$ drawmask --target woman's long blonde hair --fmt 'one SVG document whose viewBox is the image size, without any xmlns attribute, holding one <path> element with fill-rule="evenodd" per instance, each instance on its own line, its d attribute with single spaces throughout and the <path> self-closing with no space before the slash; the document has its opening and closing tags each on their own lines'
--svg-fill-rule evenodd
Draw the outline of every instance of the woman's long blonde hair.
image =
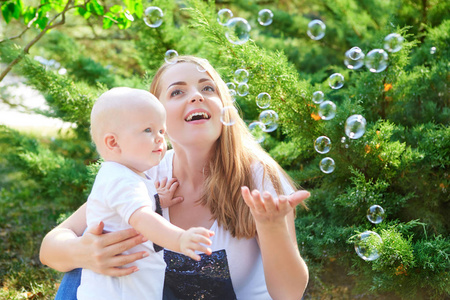
<svg viewBox="0 0 450 300">
<path fill-rule="evenodd" d="M 248 186 L 251 190 L 255 188 L 252 165 L 259 162 L 264 169 L 263 179 L 268 178 L 272 183 L 277 194 L 280 195 L 284 194 L 280 178 L 280 174 L 286 178 L 294 189 L 296 189 L 295 183 L 284 171 L 262 148 L 255 140 L 236 110 L 230 109 L 228 117 L 236 121 L 233 126 L 223 126 L 222 133 L 216 143 L 205 174 L 204 191 L 200 203 L 208 207 L 216 220 L 236 238 L 250 238 L 256 236 L 256 226 L 249 208 L 244 201 L 241 194 L 241 186 Z M 215 69 L 211 66 L 207 60 L 191 56 L 177 56 L 176 63 L 193 63 L 204 69 L 214 81 L 218 89 L 219 96 L 224 106 L 234 106 L 225 83 Z M 150 88 L 151 93 L 159 98 L 161 91 L 160 80 L 163 73 L 175 63 L 170 64 L 166 63 L 161 66 L 155 75 Z"/>
</svg>

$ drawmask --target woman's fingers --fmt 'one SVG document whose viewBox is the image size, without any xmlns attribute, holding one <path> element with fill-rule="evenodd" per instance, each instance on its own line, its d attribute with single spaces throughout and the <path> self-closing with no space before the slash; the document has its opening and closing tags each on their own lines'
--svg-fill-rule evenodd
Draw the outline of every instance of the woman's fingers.
<svg viewBox="0 0 450 300">
<path fill-rule="evenodd" d="M 124 268 L 114 268 L 116 267 L 110 268 L 108 269 L 101 273 L 101 274 L 109 276 L 116 277 L 126 276 L 131 274 L 139 270 L 137 266 L 130 266 L 132 267 Z"/>
<path fill-rule="evenodd" d="M 119 239 L 115 237 L 114 240 L 118 240 L 114 243 L 110 243 L 105 249 L 105 255 L 108 256 L 115 256 L 120 254 L 148 240 L 140 234 L 137 235 L 133 236 L 126 239 Z M 109 234 L 104 234 L 106 235 L 104 236 L 109 235 L 113 233 L 107 233 Z"/>
<path fill-rule="evenodd" d="M 306 200 L 306 199 L 310 197 L 310 193 L 307 191 L 303 190 L 299 190 L 292 194 L 288 196 L 287 195 L 287 200 L 292 208 L 294 208 L 299 204 Z"/>
<path fill-rule="evenodd" d="M 130 238 L 133 242 L 132 243 L 136 245 L 141 243 L 145 241 L 142 235 L 139 234 L 135 229 L 131 228 L 127 229 L 114 232 L 105 233 L 104 235 L 101 235 L 101 245 L 108 246 L 117 244 L 122 242 L 131 243 Z M 115 254 L 117 254 L 123 252 L 122 250 L 121 252 Z M 128 248 L 123 251 L 130 249 Z"/>
<path fill-rule="evenodd" d="M 253 210 L 254 208 L 254 204 L 252 196 L 251 196 L 249 188 L 245 186 L 241 187 L 241 192 L 244 200 L 247 205 Z"/>
<path fill-rule="evenodd" d="M 266 192 L 263 193 L 263 197 L 264 205 L 267 211 L 277 211 L 278 209 L 277 204 L 270 193 L 266 191 Z"/>
</svg>

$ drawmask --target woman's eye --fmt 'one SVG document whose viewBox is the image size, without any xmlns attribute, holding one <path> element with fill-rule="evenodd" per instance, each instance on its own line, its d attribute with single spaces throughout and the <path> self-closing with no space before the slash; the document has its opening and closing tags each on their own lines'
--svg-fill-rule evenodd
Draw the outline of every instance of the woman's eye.
<svg viewBox="0 0 450 300">
<path fill-rule="evenodd" d="M 144 131 L 144 132 L 149 133 L 151 133 L 151 131 L 152 133 L 151 128 L 146 128 Z"/>
<path fill-rule="evenodd" d="M 213 92 L 216 90 L 211 86 L 206 86 L 202 89 L 205 91 Z"/>
<path fill-rule="evenodd" d="M 171 92 L 170 96 L 173 97 L 178 95 L 182 93 L 182 91 L 180 90 L 175 90 Z"/>
</svg>

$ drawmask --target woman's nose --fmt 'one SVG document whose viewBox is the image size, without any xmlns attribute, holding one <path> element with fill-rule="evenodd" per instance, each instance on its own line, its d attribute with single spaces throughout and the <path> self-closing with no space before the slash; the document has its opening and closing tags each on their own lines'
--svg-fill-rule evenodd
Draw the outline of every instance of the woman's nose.
<svg viewBox="0 0 450 300">
<path fill-rule="evenodd" d="M 200 92 L 196 92 L 191 96 L 190 101 L 190 103 L 199 102 L 203 102 L 204 100 L 203 96 Z"/>
</svg>

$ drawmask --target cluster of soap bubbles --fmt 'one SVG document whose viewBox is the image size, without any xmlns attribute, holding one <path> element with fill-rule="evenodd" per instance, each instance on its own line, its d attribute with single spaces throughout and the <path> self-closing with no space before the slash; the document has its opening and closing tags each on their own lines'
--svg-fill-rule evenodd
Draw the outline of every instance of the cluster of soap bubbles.
<svg viewBox="0 0 450 300">
<path fill-rule="evenodd" d="M 35 60 L 42 64 L 45 68 L 46 69 L 50 70 L 54 70 L 58 72 L 58 74 L 63 75 L 67 74 L 67 69 L 66 69 L 63 67 L 61 67 L 61 64 L 57 61 L 53 59 L 48 60 L 43 57 L 39 56 L 34 56 L 34 60 Z"/>
<path fill-rule="evenodd" d="M 361 68 L 364 64 L 370 72 L 374 73 L 378 73 L 383 71 L 387 68 L 389 56 L 387 52 L 393 53 L 397 52 L 401 50 L 403 45 L 404 39 L 400 34 L 395 33 L 391 33 L 385 37 L 383 49 L 374 49 L 369 51 L 366 56 L 363 51 L 358 47 L 353 47 L 347 51 L 346 51 L 345 55 L 344 64 L 350 69 L 355 70 Z"/>
<path fill-rule="evenodd" d="M 375 232 L 371 231 L 366 231 L 361 233 L 356 236 L 356 240 L 354 246 L 356 253 L 363 259 L 367 261 L 371 261 L 375 260 L 380 257 L 378 250 L 383 241 L 381 237 Z M 379 224 L 384 220 L 385 216 L 385 211 L 381 206 L 377 205 L 372 205 L 367 212 L 367 218 L 371 223 L 375 224 Z"/>
<path fill-rule="evenodd" d="M 234 16 L 231 10 L 227 8 L 224 8 L 218 11 L 217 20 L 219 24 L 226 27 L 225 35 L 229 42 L 236 45 L 240 45 L 245 43 L 249 40 L 250 36 L 251 27 L 249 23 L 246 19 L 239 17 L 234 17 Z M 273 14 L 271 10 L 267 9 L 262 9 L 258 14 L 258 23 L 262 26 L 267 26 L 273 23 Z"/>
</svg>

